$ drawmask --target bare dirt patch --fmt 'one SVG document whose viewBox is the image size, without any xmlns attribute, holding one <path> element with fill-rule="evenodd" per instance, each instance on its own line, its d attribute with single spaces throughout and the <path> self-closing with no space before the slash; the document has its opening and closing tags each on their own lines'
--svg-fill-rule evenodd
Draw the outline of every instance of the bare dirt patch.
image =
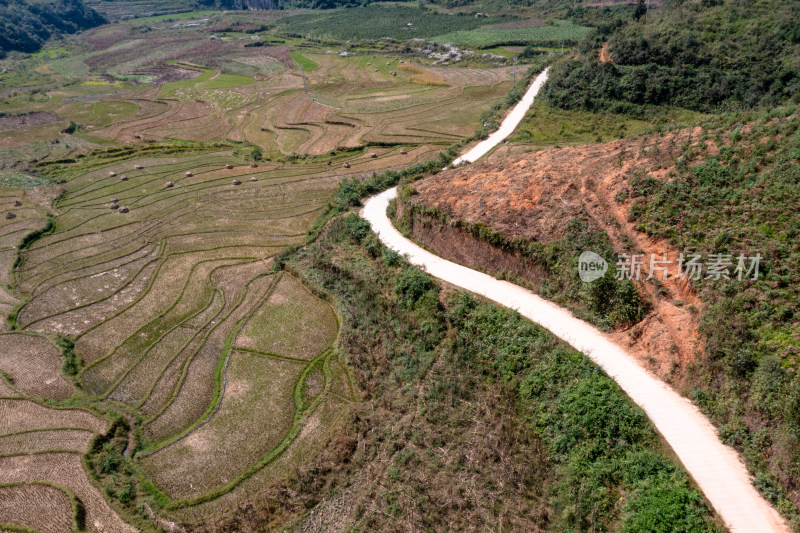
<svg viewBox="0 0 800 533">
<path fill-rule="evenodd" d="M 153 85 L 157 87 L 171 82 L 184 80 L 194 78 L 201 75 L 203 71 L 177 66 L 158 66 L 134 70 L 128 73 L 134 75 L 145 75 L 156 76 Z"/>
<path fill-rule="evenodd" d="M 701 349 L 697 330 L 700 302 L 686 280 L 677 278 L 676 268 L 679 251 L 666 241 L 652 238 L 637 230 L 628 219 L 630 182 L 634 174 L 644 172 L 657 179 L 664 179 L 680 153 L 680 148 L 690 139 L 690 132 L 686 130 L 660 136 L 650 136 L 601 144 L 551 150 L 448 170 L 414 184 L 422 202 L 445 212 L 455 219 L 484 224 L 512 239 L 523 238 L 540 242 L 557 241 L 575 216 L 586 216 L 607 232 L 618 253 L 627 250 L 642 254 L 648 263 L 651 253 L 660 259 L 665 252 L 673 267 L 666 279 L 639 283 L 653 301 L 654 311 L 632 329 L 611 333 L 616 341 L 626 345 L 651 368 L 663 376 L 676 379 Z M 514 261 L 513 256 L 499 258 L 477 245 L 467 245 L 464 239 L 474 242 L 471 236 L 458 234 L 435 235 L 429 230 L 420 230 L 429 241 L 425 243 L 462 261 L 469 260 L 487 263 L 484 267 L 497 272 L 493 260 Z M 643 264 L 641 279 L 648 277 L 649 264 Z"/>
<path fill-rule="evenodd" d="M 19 130 L 39 126 L 43 126 L 57 123 L 64 122 L 63 118 L 51 112 L 33 112 L 21 114 L 0 114 L 0 132 Z"/>
<path fill-rule="evenodd" d="M 611 57 L 609 51 L 609 47 L 608 42 L 604 42 L 602 46 L 599 55 L 599 61 L 602 63 L 609 63 L 616 64 Z"/>
</svg>

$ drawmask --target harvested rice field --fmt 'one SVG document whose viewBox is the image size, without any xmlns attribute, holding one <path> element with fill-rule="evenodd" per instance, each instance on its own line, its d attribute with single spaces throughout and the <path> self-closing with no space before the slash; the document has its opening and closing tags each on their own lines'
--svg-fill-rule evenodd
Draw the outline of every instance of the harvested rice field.
<svg viewBox="0 0 800 533">
<path fill-rule="evenodd" d="M 345 355 L 339 352 L 340 313 L 299 275 L 275 267 L 283 251 L 303 244 L 331 205 L 340 183 L 433 161 L 455 143 L 470 141 L 493 106 L 504 101 L 513 84 L 509 63 L 473 56 L 463 65 L 436 63 L 421 52 L 408 53 L 401 42 L 372 43 L 342 52 L 334 47 L 281 34 L 276 20 L 295 13 L 230 11 L 148 17 L 108 24 L 63 39 L 41 53 L 0 59 L 0 314 L 0 531 L 188 531 L 204 527 L 272 492 L 341 440 L 361 397 Z"/>
</svg>

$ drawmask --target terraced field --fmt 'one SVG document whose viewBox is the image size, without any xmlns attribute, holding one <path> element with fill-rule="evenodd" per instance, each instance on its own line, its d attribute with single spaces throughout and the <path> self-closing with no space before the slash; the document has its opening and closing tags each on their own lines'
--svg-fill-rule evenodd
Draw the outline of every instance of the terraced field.
<svg viewBox="0 0 800 533">
<path fill-rule="evenodd" d="M 320 47 L 275 45 L 249 48 L 250 38 L 207 39 L 209 34 L 156 19 L 146 40 L 123 25 L 105 26 L 78 37 L 61 53 L 32 56 L 30 66 L 51 84 L 43 93 L 8 93 L 1 97 L 8 111 L 19 114 L 0 135 L 0 176 L 7 186 L 0 191 L 0 312 L 4 317 L 0 352 L 0 529 L 117 531 L 156 530 L 171 521 L 199 527 L 282 482 L 338 436 L 359 393 L 337 347 L 338 317 L 332 308 L 288 272 L 275 272 L 273 261 L 287 246 L 301 244 L 342 180 L 429 161 L 453 143 L 470 137 L 480 125 L 480 115 L 504 98 L 511 87 L 509 68 L 451 68 L 371 50 L 342 56 Z M 18 502 L 30 500 L 26 511 L 13 510 Z M 42 519 L 46 507 L 54 517 Z"/>
</svg>

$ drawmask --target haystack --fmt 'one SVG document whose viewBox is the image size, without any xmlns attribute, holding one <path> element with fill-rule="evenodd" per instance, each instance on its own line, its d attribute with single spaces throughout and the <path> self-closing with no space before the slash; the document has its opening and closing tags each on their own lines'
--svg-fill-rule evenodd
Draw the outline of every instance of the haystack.
<svg viewBox="0 0 800 533">
<path fill-rule="evenodd" d="M 256 182 L 259 180 L 254 176 L 253 175 L 250 179 L 251 182 Z"/>
<path fill-rule="evenodd" d="M 111 210 L 117 210 L 119 209 L 119 205 L 116 203 L 111 203 L 109 207 L 110 207 Z"/>
<path fill-rule="evenodd" d="M 15 200 L 13 205 L 17 207 L 22 206 L 22 202 L 19 200 Z"/>
<path fill-rule="evenodd" d="M 190 171 L 188 171 L 185 173 L 185 177 L 192 177 L 193 175 L 194 174 Z"/>
<path fill-rule="evenodd" d="M 259 166 L 257 162 L 253 162 L 250 164 L 250 168 L 258 168 L 258 166 Z"/>
<path fill-rule="evenodd" d="M 370 153 L 369 156 L 371 158 L 376 158 L 378 157 L 376 153 L 372 152 L 374 153 Z"/>
<path fill-rule="evenodd" d="M 332 164 L 331 160 L 330 162 L 329 160 L 327 163 L 327 166 L 331 166 Z"/>
<path fill-rule="evenodd" d="M 137 164 L 133 167 L 138 170 L 144 169 L 143 165 Z"/>
<path fill-rule="evenodd" d="M 232 182 L 233 185 L 236 186 L 241 185 L 241 181 L 238 179 L 234 179 Z"/>
<path fill-rule="evenodd" d="M 350 168 L 350 164 L 348 163 L 344 163 L 343 168 Z"/>
<path fill-rule="evenodd" d="M 123 206 L 119 208 L 119 213 L 127 213 L 129 212 L 129 208 L 124 206 Z"/>
<path fill-rule="evenodd" d="M 5 217 L 7 219 L 12 219 L 16 218 L 17 215 L 16 214 L 12 212 L 8 212 Z"/>
<path fill-rule="evenodd" d="M 128 177 L 126 175 L 122 175 L 120 178 L 121 181 L 127 181 L 128 179 Z"/>
<path fill-rule="evenodd" d="M 113 203 L 118 203 L 118 199 L 116 197 L 112 197 L 110 200 L 110 203 L 115 204 Z"/>
<path fill-rule="evenodd" d="M 232 164 L 226 164 L 224 168 L 229 170 L 234 168 Z"/>
<path fill-rule="evenodd" d="M 407 155 L 408 152 L 404 149 L 401 149 L 400 154 L 403 155 Z"/>
<path fill-rule="evenodd" d="M 171 181 L 167 181 L 169 182 L 166 182 L 164 187 L 167 188 L 172 188 L 174 185 L 175 184 Z"/>
<path fill-rule="evenodd" d="M 116 172 L 112 171 L 109 172 L 109 177 L 113 177 L 117 175 Z"/>
</svg>

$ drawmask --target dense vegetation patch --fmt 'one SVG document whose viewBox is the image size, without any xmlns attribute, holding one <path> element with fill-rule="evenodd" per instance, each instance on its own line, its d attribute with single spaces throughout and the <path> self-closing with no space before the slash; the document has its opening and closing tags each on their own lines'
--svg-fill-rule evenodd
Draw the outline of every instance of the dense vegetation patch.
<svg viewBox="0 0 800 533">
<path fill-rule="evenodd" d="M 782 512 L 796 514 L 800 458 L 800 380 L 797 373 L 800 363 L 800 278 L 800 249 L 797 238 L 800 227 L 800 166 L 800 120 L 796 107 L 719 119 L 707 126 L 695 144 L 687 145 L 675 171 L 665 180 L 641 175 L 631 182 L 631 195 L 636 198 L 629 214 L 642 232 L 669 239 L 682 250 L 703 254 L 730 254 L 734 268 L 740 253 L 750 257 L 761 254 L 758 279 L 728 280 L 701 279 L 693 282 L 706 304 L 700 328 L 705 338 L 705 352 L 694 369 L 692 398 L 716 421 L 724 441 L 742 450 L 751 467 L 758 472 L 755 483 Z"/>
<path fill-rule="evenodd" d="M 800 8 L 790 0 L 742 2 L 731 0 L 708 2 L 687 2 L 667 0 L 662 9 L 651 9 L 646 18 L 641 11 L 627 11 L 604 19 L 582 44 L 580 57 L 555 66 L 542 94 L 551 104 L 565 109 L 614 110 L 640 114 L 652 105 L 669 105 L 704 111 L 769 105 L 797 97 L 800 84 L 800 66 L 797 62 L 800 40 Z M 598 62 L 599 48 L 606 40 L 612 62 Z"/>
<path fill-rule="evenodd" d="M 9 51 L 36 52 L 48 38 L 64 34 L 70 34 L 85 29 L 97 26 L 105 22 L 105 18 L 79 0 L 50 0 L 33 2 L 25 0 L 0 0 L 0 59 Z"/>
<path fill-rule="evenodd" d="M 551 334 L 511 312 L 461 293 L 443 293 L 434 279 L 405 263 L 399 255 L 383 247 L 366 222 L 351 214 L 333 219 L 316 241 L 287 259 L 286 266 L 330 294 L 342 317 L 341 344 L 366 399 L 353 421 L 358 438 L 351 458 L 327 469 L 327 476 L 313 481 L 333 500 L 346 493 L 348 503 L 340 516 L 356 529 L 382 530 L 395 528 L 474 530 L 493 524 L 526 531 L 609 530 L 637 531 L 657 523 L 665 531 L 709 531 L 715 528 L 700 495 L 675 461 L 666 457 L 655 430 L 612 380 L 582 355 L 556 341 Z M 240 528 L 247 513 L 240 512 L 235 522 Z"/>
</svg>

